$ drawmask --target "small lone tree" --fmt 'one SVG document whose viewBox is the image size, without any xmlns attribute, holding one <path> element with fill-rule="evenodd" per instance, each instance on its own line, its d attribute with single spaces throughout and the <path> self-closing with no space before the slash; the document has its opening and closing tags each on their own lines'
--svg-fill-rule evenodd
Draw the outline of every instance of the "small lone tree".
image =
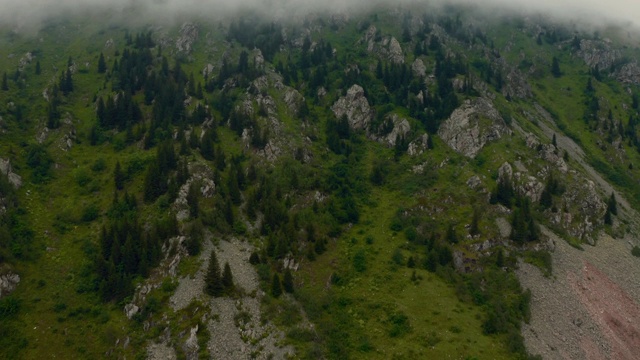
<svg viewBox="0 0 640 360">
<path fill-rule="evenodd" d="M 455 229 L 453 225 L 449 225 L 446 236 L 447 241 L 451 244 L 455 244 L 459 242 L 458 241 L 457 235 Z"/>
<path fill-rule="evenodd" d="M 271 291 L 273 297 L 278 298 L 282 293 L 282 288 L 280 279 L 277 273 L 273 275 Z"/>
<path fill-rule="evenodd" d="M 222 295 L 224 291 L 224 287 L 221 278 L 219 265 L 215 251 L 213 249 L 210 256 L 210 260 L 206 276 L 205 277 L 205 292 L 211 296 L 218 297 Z"/>
<path fill-rule="evenodd" d="M 98 65 L 98 73 L 105 73 L 107 69 L 106 63 L 105 60 L 103 53 L 101 53 L 99 58 Z"/>
<path fill-rule="evenodd" d="M 617 207 L 617 201 L 615 197 L 615 194 L 612 192 L 608 202 L 608 210 L 612 213 L 610 214 L 616 215 L 618 214 Z"/>
<path fill-rule="evenodd" d="M 472 220 L 469 232 L 471 236 L 475 236 L 480 234 L 479 225 L 479 211 L 476 209 L 474 209 Z"/>
<path fill-rule="evenodd" d="M 3 73 L 1 89 L 4 91 L 7 91 L 9 89 L 8 86 L 7 73 L 5 72 Z"/>
<path fill-rule="evenodd" d="M 39 59 L 36 63 L 35 72 L 36 75 L 40 75 L 41 73 L 41 67 Z"/>
<path fill-rule="evenodd" d="M 552 62 L 551 72 L 554 77 L 558 78 L 562 76 L 562 72 L 561 72 L 558 59 L 555 57 L 553 57 Z"/>
<path fill-rule="evenodd" d="M 114 180 L 115 186 L 117 190 L 122 190 L 124 187 L 125 176 L 121 168 L 119 161 L 117 161 L 114 171 Z"/>
<path fill-rule="evenodd" d="M 285 271 L 283 279 L 282 284 L 283 287 L 285 292 L 289 293 L 293 293 L 294 291 L 294 287 L 292 275 L 291 271 L 287 268 Z"/>
<path fill-rule="evenodd" d="M 232 293 L 234 289 L 233 277 L 232 274 L 230 266 L 228 262 L 226 262 L 224 268 L 222 277 L 221 281 L 224 288 L 224 291 L 228 294 Z"/>
<path fill-rule="evenodd" d="M 198 191 L 196 186 L 194 182 L 192 182 L 189 187 L 188 192 L 186 198 L 187 203 L 189 207 L 190 215 L 193 220 L 199 217 L 199 208 Z"/>
</svg>

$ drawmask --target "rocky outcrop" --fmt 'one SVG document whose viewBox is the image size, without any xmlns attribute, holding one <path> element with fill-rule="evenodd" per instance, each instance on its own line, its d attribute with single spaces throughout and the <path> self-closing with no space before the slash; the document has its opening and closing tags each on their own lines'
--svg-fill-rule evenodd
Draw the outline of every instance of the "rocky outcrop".
<svg viewBox="0 0 640 360">
<path fill-rule="evenodd" d="M 497 140 L 506 135 L 510 135 L 511 131 L 507 126 L 499 112 L 496 110 L 491 101 L 485 98 L 478 98 L 471 100 L 466 100 L 463 105 L 456 109 L 446 121 L 440 127 L 438 134 L 453 150 L 473 159 L 488 142 Z"/>
<path fill-rule="evenodd" d="M 405 118 L 401 118 L 396 114 L 391 114 L 393 115 L 388 115 L 383 126 L 383 127 L 387 126 L 392 129 L 387 134 L 381 135 L 376 135 L 372 134 L 369 136 L 372 140 L 377 141 L 389 147 L 395 147 L 397 139 L 404 139 L 410 131 L 411 127 L 409 123 Z"/>
<path fill-rule="evenodd" d="M 136 305 L 132 303 L 125 305 L 124 310 L 125 314 L 128 319 L 131 319 L 139 312 L 140 308 Z"/>
<path fill-rule="evenodd" d="M 513 177 L 514 181 L 514 186 L 515 192 L 521 196 L 526 197 L 530 199 L 532 203 L 538 203 L 545 187 L 543 183 L 542 183 L 535 177 L 522 172 L 516 172 Z"/>
<path fill-rule="evenodd" d="M 14 273 L 7 273 L 9 274 L 0 275 L 0 298 L 9 294 L 17 287 L 20 282 L 20 276 Z"/>
<path fill-rule="evenodd" d="M 407 154 L 410 156 L 418 156 L 424 153 L 429 147 L 429 135 L 426 133 L 416 139 L 409 144 L 407 150 Z"/>
<path fill-rule="evenodd" d="M 633 84 L 637 85 L 640 84 L 640 67 L 637 62 L 634 61 L 623 65 L 615 74 L 616 79 L 621 82 L 627 84 Z"/>
<path fill-rule="evenodd" d="M 372 25 L 367 31 L 364 38 L 364 41 L 367 45 L 368 52 L 374 53 L 382 59 L 397 64 L 404 64 L 405 60 L 403 50 L 400 44 L 396 38 L 392 36 L 382 37 L 379 36 L 377 28 Z"/>
<path fill-rule="evenodd" d="M 504 79 L 504 85 L 502 89 L 502 93 L 505 97 L 510 98 L 524 99 L 532 97 L 532 92 L 531 88 L 524 75 L 517 69 L 513 69 L 507 73 Z"/>
<path fill-rule="evenodd" d="M 411 67 L 413 72 L 415 76 L 422 78 L 426 76 L 426 67 L 424 63 L 421 59 L 418 58 L 413 62 Z"/>
<path fill-rule="evenodd" d="M 194 326 L 196 327 L 190 329 L 190 334 L 189 338 L 185 342 L 183 348 L 186 355 L 187 360 L 198 360 L 198 352 L 200 348 L 198 342 L 197 333 L 199 329 L 198 325 Z"/>
<path fill-rule="evenodd" d="M 584 39 L 580 41 L 580 48 L 577 55 L 584 60 L 587 65 L 592 68 L 598 67 L 600 69 L 609 69 L 621 56 L 620 50 L 612 48 L 610 40 L 590 40 Z"/>
<path fill-rule="evenodd" d="M 12 166 L 10 160 L 5 160 L 1 158 L 0 159 L 0 172 L 6 176 L 11 184 L 16 188 L 20 188 L 22 185 L 22 177 L 17 174 L 13 172 Z"/>
<path fill-rule="evenodd" d="M 589 179 L 569 187 L 563 197 L 563 202 L 569 206 L 574 212 L 568 218 L 565 217 L 562 224 L 568 231 L 571 235 L 588 243 L 594 246 L 597 235 L 595 231 L 598 226 L 602 225 L 604 216 L 607 206 L 598 195 L 597 189 L 595 183 Z"/>
<path fill-rule="evenodd" d="M 339 119 L 346 114 L 349 124 L 353 130 L 367 129 L 373 116 L 373 112 L 366 97 L 365 98 L 364 89 L 359 85 L 353 85 L 347 92 L 346 96 L 340 98 L 331 108 L 337 118 Z"/>
<path fill-rule="evenodd" d="M 203 69 L 201 73 L 202 73 L 202 76 L 206 78 L 210 76 L 209 75 L 213 74 L 214 69 L 214 65 L 209 63 Z"/>
<path fill-rule="evenodd" d="M 195 24 L 187 22 L 183 24 L 180 30 L 180 34 L 176 42 L 176 48 L 178 52 L 183 53 L 190 54 L 193 49 L 193 45 L 197 39 L 199 34 L 198 28 Z"/>
<path fill-rule="evenodd" d="M 23 71 L 25 67 L 31 63 L 35 57 L 31 52 L 27 52 L 20 60 L 18 66 L 21 71 Z"/>
<path fill-rule="evenodd" d="M 214 175 L 212 170 L 206 166 L 201 164 L 197 164 L 190 167 L 189 171 L 192 175 L 180 188 L 175 201 L 172 207 L 175 211 L 177 220 L 182 221 L 188 219 L 190 215 L 189 208 L 187 201 L 187 196 L 191 185 L 195 183 L 199 186 L 199 195 L 205 198 L 211 198 L 215 193 L 216 185 L 212 179 Z"/>
<path fill-rule="evenodd" d="M 263 69 L 264 67 L 265 60 L 263 55 L 260 49 L 256 49 L 253 58 L 254 62 L 254 66 L 258 69 Z"/>
</svg>

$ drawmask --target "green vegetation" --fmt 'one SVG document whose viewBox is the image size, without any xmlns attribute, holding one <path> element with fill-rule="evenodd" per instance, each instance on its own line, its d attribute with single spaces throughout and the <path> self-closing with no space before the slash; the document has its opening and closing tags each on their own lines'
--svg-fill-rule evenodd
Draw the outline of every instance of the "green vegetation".
<svg viewBox="0 0 640 360">
<path fill-rule="evenodd" d="M 414 27 L 410 13 L 365 13 L 346 23 L 309 19 L 318 30 L 310 32 L 248 15 L 223 24 L 202 24 L 191 54 L 163 48 L 165 38 L 151 31 L 78 20 L 79 34 L 64 23 L 45 25 L 36 38 L 2 31 L 0 44 L 13 54 L 33 52 L 38 60 L 20 65 L 17 59 L 2 57 L 0 64 L 4 69 L 0 94 L 0 153 L 23 178 L 23 187 L 16 190 L 5 176 L 0 176 L 0 274 L 18 272 L 24 280 L 13 294 L 0 300 L 0 357 L 37 358 L 46 353 L 58 357 L 144 357 L 146 343 L 169 329 L 173 342 L 198 324 L 199 357 L 207 357 L 208 329 L 201 322 L 210 305 L 197 301 L 177 312 L 168 305 L 178 281 L 161 275 L 177 254 L 182 257 L 178 276 L 195 276 L 208 238 L 237 237 L 256 246 L 249 259 L 259 275 L 265 319 L 281 327 L 301 358 L 463 358 L 528 359 L 519 329 L 529 318 L 530 291 L 522 289 L 514 272 L 518 256 L 552 274 L 551 254 L 532 250 L 544 238 L 540 225 L 561 233 L 577 247 L 580 241 L 554 219 L 580 212 L 563 198 L 580 173 L 563 173 L 542 159 L 543 144 L 559 158 L 564 134 L 585 148 L 585 159 L 637 207 L 640 195 L 635 179 L 640 175 L 640 143 L 637 132 L 639 91 L 635 85 L 623 86 L 609 77 L 616 69 L 589 68 L 573 53 L 580 40 L 544 23 L 542 34 L 508 22 L 464 26 L 471 15 L 460 9 L 436 14 L 424 13 Z M 437 135 L 441 125 L 460 104 L 481 96 L 489 96 L 506 122 L 540 138 L 545 143 L 531 147 L 517 134 L 488 143 L 474 160 L 452 151 Z M 354 85 L 361 85 L 372 112 L 366 129 L 355 129 L 348 114 L 338 117 L 330 108 Z M 226 262 L 222 268 L 213 249 L 205 278 L 207 296 L 259 296 L 243 294 Z M 545 185 L 537 202 L 522 190 L 517 178 L 496 173 L 504 162 L 525 167 Z M 615 227 L 623 213 L 613 192 L 595 223 L 597 230 Z M 137 314 L 128 320 L 121 309 L 133 300 L 136 286 L 154 282 Z M 527 75 L 532 97 L 514 94 L 511 69 L 503 61 Z M 378 51 L 391 36 L 401 41 L 405 61 L 396 61 Z M 396 136 L 392 147 L 371 139 L 387 139 L 394 130 L 393 115 L 405 120 L 411 130 Z M 427 143 L 410 157 L 407 152 L 424 133 L 429 134 Z M 495 220 L 510 222 L 511 234 L 502 236 Z M 363 40 L 373 24 L 373 53 Z M 412 68 L 416 58 L 425 64 L 425 75 Z M 544 138 L 542 122 L 554 132 L 551 139 Z M 468 180 L 476 175 L 481 184 L 472 189 Z M 435 25 L 447 32 L 446 38 L 435 34 Z M 235 322 L 247 323 L 246 314 L 239 314 Z M 130 347 L 114 346 L 127 337 Z M 294 259 L 300 270 L 284 264 Z M 545 120 L 541 108 L 553 118 Z"/>
</svg>

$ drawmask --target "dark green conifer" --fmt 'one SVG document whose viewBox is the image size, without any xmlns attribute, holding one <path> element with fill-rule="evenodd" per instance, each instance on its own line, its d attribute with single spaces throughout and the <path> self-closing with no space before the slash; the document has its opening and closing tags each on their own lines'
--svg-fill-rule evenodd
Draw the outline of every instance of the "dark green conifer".
<svg viewBox="0 0 640 360">
<path fill-rule="evenodd" d="M 271 293 L 273 297 L 278 298 L 282 293 L 282 288 L 280 279 L 277 273 L 273 276 L 272 282 Z"/>
<path fill-rule="evenodd" d="M 209 264 L 207 272 L 205 278 L 205 292 L 210 295 L 216 297 L 222 296 L 224 291 L 224 287 L 220 273 L 220 269 L 215 250 L 212 250 Z"/>
<path fill-rule="evenodd" d="M 287 268 L 285 271 L 283 279 L 282 284 L 283 287 L 285 292 L 289 293 L 293 293 L 294 291 L 294 286 L 293 279 L 291 271 Z"/>
</svg>

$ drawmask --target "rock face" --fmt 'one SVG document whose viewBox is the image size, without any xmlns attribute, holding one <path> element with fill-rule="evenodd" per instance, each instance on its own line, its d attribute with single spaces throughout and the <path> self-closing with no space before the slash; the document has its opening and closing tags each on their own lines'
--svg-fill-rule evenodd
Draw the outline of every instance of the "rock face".
<svg viewBox="0 0 640 360">
<path fill-rule="evenodd" d="M 609 68 L 613 65 L 615 61 L 621 57 L 621 50 L 613 49 L 611 47 L 610 41 L 604 40 L 589 40 L 585 39 L 580 41 L 580 49 L 576 54 L 585 61 L 587 65 L 594 69 L 597 66 L 600 70 Z"/>
<path fill-rule="evenodd" d="M 387 134 L 379 136 L 375 135 L 370 135 L 371 139 L 379 142 L 389 147 L 394 147 L 398 138 L 404 139 L 411 129 L 409 122 L 405 118 L 400 118 L 397 114 L 393 114 L 388 116 L 384 121 L 392 124 L 392 130 Z"/>
<path fill-rule="evenodd" d="M 374 53 L 383 59 L 396 64 L 402 64 L 405 62 L 404 55 L 401 45 L 395 37 L 390 36 L 382 38 L 379 36 L 377 28 L 374 26 L 370 26 L 365 36 L 364 40 L 367 44 L 367 50 Z"/>
<path fill-rule="evenodd" d="M 197 39 L 199 33 L 198 28 L 195 24 L 191 23 L 184 23 L 180 30 L 180 35 L 176 41 L 176 48 L 178 52 L 182 52 L 188 54 L 192 52 L 194 43 Z"/>
<path fill-rule="evenodd" d="M 340 98 L 331 108 L 337 118 L 341 118 L 345 114 L 352 129 L 367 129 L 373 116 L 373 112 L 365 96 L 363 88 L 359 85 L 353 85 L 347 92 L 346 96 Z"/>
<path fill-rule="evenodd" d="M 0 172 L 6 176 L 8 176 L 7 177 L 9 181 L 14 187 L 19 188 L 22 186 L 22 177 L 17 174 L 13 172 L 10 160 L 5 160 L 0 158 Z"/>
<path fill-rule="evenodd" d="M 407 152 L 409 156 L 417 156 L 423 154 L 428 148 L 429 139 L 429 135 L 425 133 L 426 134 L 424 134 L 413 141 L 408 145 Z"/>
<path fill-rule="evenodd" d="M 12 273 L 8 273 L 0 276 L 0 298 L 7 295 L 13 291 L 17 286 L 20 282 L 20 276 L 16 274 Z"/>
<path fill-rule="evenodd" d="M 524 75 L 520 71 L 516 69 L 512 69 L 505 77 L 505 84 L 502 90 L 502 94 L 506 97 L 516 98 L 523 99 L 532 97 L 532 92 L 531 88 Z"/>
<path fill-rule="evenodd" d="M 411 68 L 415 76 L 420 77 L 425 77 L 426 75 L 426 67 L 424 63 L 421 59 L 416 59 L 412 64 Z"/>
<path fill-rule="evenodd" d="M 473 159 L 488 142 L 497 140 L 506 135 L 510 135 L 511 131 L 507 126 L 499 112 L 496 110 L 490 100 L 483 98 L 479 98 L 472 100 L 466 100 L 464 104 L 453 112 L 449 119 L 444 122 L 438 131 L 438 135 L 454 150 Z"/>
<path fill-rule="evenodd" d="M 190 334 L 189 338 L 185 341 L 184 348 L 186 355 L 187 360 L 193 359 L 198 360 L 198 352 L 200 348 L 198 342 L 197 333 L 199 329 L 198 325 L 194 326 L 196 327 L 190 329 Z"/>
<path fill-rule="evenodd" d="M 617 80 L 624 83 L 629 84 L 640 84 L 640 66 L 638 66 L 637 62 L 632 62 L 622 66 L 615 74 Z"/>
</svg>

